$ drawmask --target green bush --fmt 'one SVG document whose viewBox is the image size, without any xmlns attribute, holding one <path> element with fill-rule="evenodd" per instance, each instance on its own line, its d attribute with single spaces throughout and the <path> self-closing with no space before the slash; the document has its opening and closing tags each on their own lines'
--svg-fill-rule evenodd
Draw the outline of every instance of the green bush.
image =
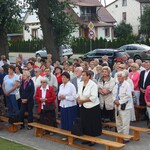
<svg viewBox="0 0 150 150">
<path fill-rule="evenodd" d="M 128 44 L 134 43 L 138 43 L 137 38 L 137 37 L 130 35 L 125 39 L 121 38 L 115 39 L 111 41 L 107 41 L 106 39 L 101 38 L 93 40 L 92 41 L 92 50 L 98 48 L 114 48 L 114 49 L 118 48 L 123 45 Z M 10 52 L 29 52 L 34 53 L 34 52 L 43 48 L 43 40 L 34 40 L 30 41 L 30 40 L 28 41 L 9 41 L 9 48 Z M 90 51 L 90 40 L 86 38 L 81 37 L 79 38 L 73 38 L 71 44 L 71 46 L 75 54 L 82 54 L 86 53 Z M 147 40 L 143 42 L 144 41 L 140 42 L 143 44 L 150 45 L 150 42 L 147 38 Z"/>
</svg>

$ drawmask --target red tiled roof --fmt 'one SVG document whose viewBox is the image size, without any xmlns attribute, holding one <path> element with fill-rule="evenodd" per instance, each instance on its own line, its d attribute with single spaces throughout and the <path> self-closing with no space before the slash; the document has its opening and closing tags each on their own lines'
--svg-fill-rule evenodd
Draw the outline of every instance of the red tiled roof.
<svg viewBox="0 0 150 150">
<path fill-rule="evenodd" d="M 107 10 L 106 8 L 102 7 L 98 10 L 98 17 L 99 21 L 100 21 L 108 23 L 115 23 L 116 21 L 113 17 Z"/>
</svg>

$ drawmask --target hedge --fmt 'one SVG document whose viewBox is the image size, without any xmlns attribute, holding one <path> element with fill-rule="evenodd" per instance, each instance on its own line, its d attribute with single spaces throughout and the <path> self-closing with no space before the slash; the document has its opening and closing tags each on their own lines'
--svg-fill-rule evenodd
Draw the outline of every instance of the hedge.
<svg viewBox="0 0 150 150">
<path fill-rule="evenodd" d="M 42 49 L 44 47 L 43 45 L 43 41 L 41 40 L 34 40 L 30 41 L 9 41 L 9 51 L 12 52 L 29 52 L 33 53 L 38 50 Z M 91 41 L 92 43 L 92 49 L 101 48 L 118 48 L 123 45 L 128 44 L 134 43 L 138 43 L 136 39 L 135 38 L 121 39 L 115 39 L 111 41 L 107 41 L 106 39 L 101 38 L 97 39 L 96 37 L 96 39 Z M 72 38 L 71 46 L 74 52 L 74 53 L 78 54 L 82 54 L 86 53 L 90 51 L 90 40 L 86 38 L 74 38 L 73 40 Z M 150 46 L 150 41 L 148 40 L 144 41 L 146 42 L 142 42 L 142 44 L 145 44 Z"/>
</svg>

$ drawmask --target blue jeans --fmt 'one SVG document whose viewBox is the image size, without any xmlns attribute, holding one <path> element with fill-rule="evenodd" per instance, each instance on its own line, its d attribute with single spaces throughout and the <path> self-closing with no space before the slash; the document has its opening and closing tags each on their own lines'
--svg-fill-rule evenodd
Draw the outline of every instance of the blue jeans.
<svg viewBox="0 0 150 150">
<path fill-rule="evenodd" d="M 13 115 L 19 115 L 19 110 L 17 101 L 15 95 L 8 95 L 10 96 L 6 96 L 6 101 L 8 109 L 8 116 L 11 117 Z"/>
</svg>

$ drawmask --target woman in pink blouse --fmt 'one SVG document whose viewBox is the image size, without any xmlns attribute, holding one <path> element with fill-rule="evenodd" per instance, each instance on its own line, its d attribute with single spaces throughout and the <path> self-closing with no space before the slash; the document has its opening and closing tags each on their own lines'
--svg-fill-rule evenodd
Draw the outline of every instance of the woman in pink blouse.
<svg viewBox="0 0 150 150">
<path fill-rule="evenodd" d="M 129 75 L 130 79 L 133 81 L 134 87 L 134 93 L 136 97 L 136 101 L 137 99 L 136 104 L 137 105 L 139 105 L 139 102 L 140 92 L 138 84 L 140 76 L 140 73 L 137 71 L 139 68 L 138 64 L 134 63 L 132 63 L 131 66 L 131 71 Z"/>
</svg>

